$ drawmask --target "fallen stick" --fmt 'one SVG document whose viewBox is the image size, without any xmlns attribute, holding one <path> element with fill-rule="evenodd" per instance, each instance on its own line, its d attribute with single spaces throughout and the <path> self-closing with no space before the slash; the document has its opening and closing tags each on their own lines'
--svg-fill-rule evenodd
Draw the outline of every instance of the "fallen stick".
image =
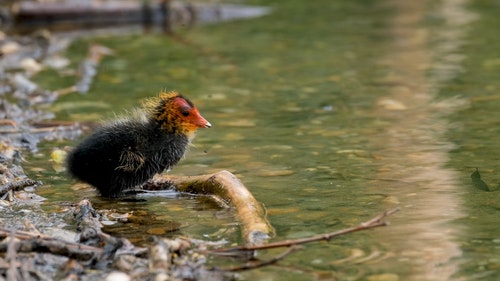
<svg viewBox="0 0 500 281">
<path fill-rule="evenodd" d="M 241 223 L 242 233 L 246 245 L 259 245 L 268 240 L 274 231 L 266 217 L 265 210 L 238 178 L 233 174 L 224 170 L 213 174 L 194 176 L 174 176 L 164 175 L 154 178 L 151 182 L 144 185 L 143 189 L 150 189 L 151 185 L 155 186 L 168 187 L 174 186 L 177 191 L 182 192 L 198 194 L 215 195 L 221 198 L 227 203 L 235 207 L 237 216 Z"/>
<path fill-rule="evenodd" d="M 33 234 L 25 231 L 15 230 L 14 231 L 0 226 L 0 237 L 2 238 L 11 237 L 6 241 L 0 243 L 0 252 L 7 252 L 11 246 L 16 248 L 14 248 L 17 252 L 21 252 L 25 253 L 28 252 L 51 253 L 56 255 L 60 255 L 81 260 L 89 260 L 94 257 L 98 256 L 104 251 L 100 248 L 99 248 L 78 243 L 70 242 L 59 239 L 49 237 L 42 235 Z M 12 243 L 12 239 L 20 239 Z M 14 247 L 11 243 L 15 244 Z"/>
<path fill-rule="evenodd" d="M 267 249 L 283 247 L 287 247 L 309 243 L 323 240 L 328 241 L 335 237 L 350 233 L 368 229 L 382 226 L 386 226 L 388 223 L 382 219 L 386 217 L 395 213 L 399 211 L 399 207 L 388 211 L 386 211 L 371 219 L 356 226 L 352 227 L 329 233 L 316 235 L 309 237 L 291 240 L 287 240 L 270 243 L 262 245 L 256 245 L 240 246 L 229 248 L 216 249 L 211 252 L 217 254 L 228 254 L 234 252 L 243 252 Z"/>
<path fill-rule="evenodd" d="M 7 183 L 0 186 L 0 197 L 11 190 L 15 190 L 13 191 L 19 190 L 25 187 L 32 186 L 37 186 L 42 184 L 42 182 L 41 181 L 37 181 L 30 179 L 22 179 L 18 180 L 15 180 Z"/>
</svg>

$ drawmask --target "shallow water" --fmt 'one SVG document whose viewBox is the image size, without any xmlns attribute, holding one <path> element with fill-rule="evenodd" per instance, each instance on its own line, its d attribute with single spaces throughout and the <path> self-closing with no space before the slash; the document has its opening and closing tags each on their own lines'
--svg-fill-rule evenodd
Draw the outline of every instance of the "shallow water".
<svg viewBox="0 0 500 281">
<path fill-rule="evenodd" d="M 98 42 L 115 50 L 116 56 L 104 58 L 96 81 L 88 95 L 64 96 L 52 107 L 59 119 L 95 121 L 112 117 L 113 113 L 139 105 L 139 101 L 165 88 L 179 90 L 192 99 L 214 128 L 199 131 L 187 156 L 171 173 L 191 175 L 227 170 L 236 174 L 267 209 L 269 218 L 276 230 L 276 240 L 304 237 L 355 225 L 385 210 L 400 206 L 401 211 L 389 218 L 391 226 L 306 246 L 302 252 L 293 254 L 278 265 L 243 273 L 242 278 L 249 280 L 497 280 L 500 276 L 498 204 L 500 191 L 487 192 L 474 188 L 469 175 L 478 167 L 484 180 L 494 189 L 499 184 L 497 144 L 500 84 L 495 74 L 499 71 L 497 27 L 499 5 L 484 1 L 451 0 L 431 1 L 326 1 L 304 1 L 248 1 L 249 4 L 268 5 L 273 8 L 273 14 L 258 19 L 198 27 L 181 33 L 183 41 L 155 34 L 85 39 L 72 46 L 70 55 L 77 57 L 84 53 L 88 42 Z M 43 208 L 50 212 L 57 211 L 59 202 L 75 202 L 81 198 L 90 198 L 97 208 L 110 209 L 117 214 L 132 213 L 131 220 L 108 226 L 107 231 L 125 236 L 139 243 L 152 235 L 185 235 L 206 239 L 239 242 L 239 229 L 233 214 L 200 197 L 167 194 L 163 196 L 141 197 L 135 202 L 111 202 L 98 198 L 92 190 L 71 180 L 63 173 L 55 173 L 46 163 L 52 148 L 72 145 L 76 142 L 44 143 L 39 154 L 30 157 L 28 174 L 47 183 L 38 192 L 49 199 Z M 65 84 L 48 73 L 39 82 L 50 88 Z M 266 258 L 277 253 L 262 253 Z"/>
</svg>

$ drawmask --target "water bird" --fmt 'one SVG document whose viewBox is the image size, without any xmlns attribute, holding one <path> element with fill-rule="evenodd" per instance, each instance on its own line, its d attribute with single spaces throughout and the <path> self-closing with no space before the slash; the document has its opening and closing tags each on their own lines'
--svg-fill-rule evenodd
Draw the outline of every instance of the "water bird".
<svg viewBox="0 0 500 281">
<path fill-rule="evenodd" d="M 141 110 L 136 110 L 131 116 L 116 120 L 99 128 L 95 132 L 85 139 L 69 153 L 67 160 L 67 169 L 73 177 L 96 187 L 101 195 L 109 198 L 118 197 L 126 190 L 141 184 L 152 178 L 156 174 L 177 164 L 185 153 L 186 149 L 198 128 L 210 128 L 211 124 L 202 116 L 190 100 L 175 92 L 161 92 L 157 97 L 146 100 Z"/>
</svg>

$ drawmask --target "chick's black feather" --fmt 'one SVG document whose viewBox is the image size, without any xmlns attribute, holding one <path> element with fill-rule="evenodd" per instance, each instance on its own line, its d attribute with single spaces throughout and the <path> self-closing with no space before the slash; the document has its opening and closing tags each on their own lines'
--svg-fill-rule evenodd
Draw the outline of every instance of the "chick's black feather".
<svg viewBox="0 0 500 281">
<path fill-rule="evenodd" d="M 96 187 L 103 197 L 117 197 L 125 190 L 143 183 L 150 179 L 156 174 L 175 165 L 182 158 L 189 143 L 188 137 L 182 134 L 168 133 L 161 129 L 159 124 L 154 122 L 143 122 L 135 120 L 112 124 L 102 127 L 86 139 L 69 154 L 67 161 L 68 170 L 75 177 Z"/>
</svg>

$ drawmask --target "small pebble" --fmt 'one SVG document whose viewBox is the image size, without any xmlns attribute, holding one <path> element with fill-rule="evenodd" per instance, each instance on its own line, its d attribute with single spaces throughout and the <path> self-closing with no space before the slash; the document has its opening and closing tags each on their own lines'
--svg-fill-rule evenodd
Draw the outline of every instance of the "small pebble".
<svg viewBox="0 0 500 281">
<path fill-rule="evenodd" d="M 131 277 L 125 273 L 117 271 L 113 271 L 115 272 L 111 272 L 105 279 L 105 281 L 130 281 L 131 279 Z"/>
</svg>

